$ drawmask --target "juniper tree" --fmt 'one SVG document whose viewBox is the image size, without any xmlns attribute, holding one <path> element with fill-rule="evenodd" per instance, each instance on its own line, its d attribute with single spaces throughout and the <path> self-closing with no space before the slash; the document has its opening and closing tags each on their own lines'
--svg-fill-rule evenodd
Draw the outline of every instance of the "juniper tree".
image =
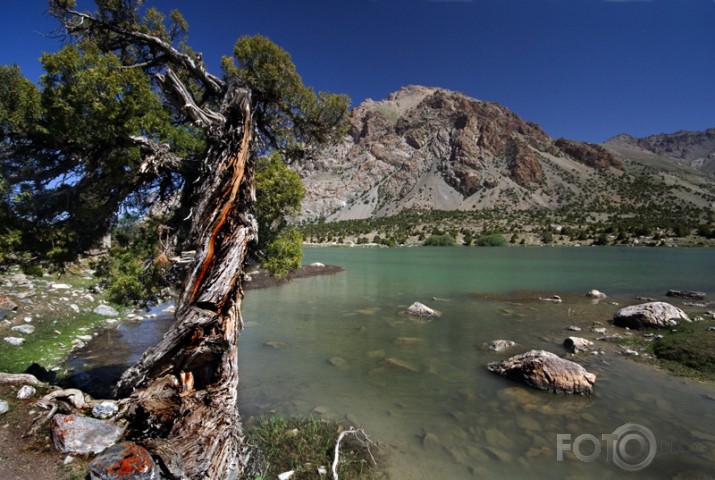
<svg viewBox="0 0 715 480">
<path fill-rule="evenodd" d="M 122 209 L 137 213 L 147 212 L 161 199 L 176 198 L 175 208 L 165 209 L 165 231 L 176 237 L 184 249 L 198 252 L 183 281 L 174 322 L 164 339 L 121 377 L 116 394 L 129 398 L 129 434 L 162 458 L 166 472 L 178 478 L 237 478 L 241 471 L 242 432 L 238 410 L 237 340 L 242 324 L 240 310 L 244 264 L 259 237 L 254 176 L 257 156 L 277 151 L 288 161 L 299 161 L 314 145 L 336 139 L 346 132 L 347 100 L 344 96 L 316 92 L 304 85 L 288 54 L 263 36 L 243 37 L 235 43 L 233 55 L 223 59 L 221 76 L 209 72 L 200 55 L 188 48 L 186 22 L 177 10 L 166 17 L 153 8 L 143 8 L 141 0 L 96 0 L 96 12 L 78 11 L 74 0 L 50 0 L 50 12 L 60 21 L 66 41 L 61 51 L 41 57 L 46 72 L 37 88 L 22 78 L 14 67 L 3 67 L 0 73 L 14 80 L 0 91 L 0 112 L 2 177 L 8 184 L 3 204 L 22 225 L 35 253 L 63 263 L 96 246 L 100 238 L 115 224 Z"/>
</svg>

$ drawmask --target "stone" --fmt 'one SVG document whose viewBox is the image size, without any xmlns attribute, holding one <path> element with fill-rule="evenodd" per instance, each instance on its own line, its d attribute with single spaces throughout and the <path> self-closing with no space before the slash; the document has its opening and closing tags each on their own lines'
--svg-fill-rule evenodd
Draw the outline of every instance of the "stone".
<svg viewBox="0 0 715 480">
<path fill-rule="evenodd" d="M 606 331 L 607 331 L 605 327 L 593 327 L 592 329 L 591 327 L 591 332 L 602 335 L 606 333 Z"/>
<path fill-rule="evenodd" d="M 103 316 L 111 317 L 115 317 L 119 315 L 118 311 L 112 307 L 108 305 L 99 305 L 92 311 L 96 314 Z"/>
<path fill-rule="evenodd" d="M 56 290 L 65 290 L 73 288 L 70 286 L 72 285 L 60 283 L 54 283 L 50 285 L 50 288 Z"/>
<path fill-rule="evenodd" d="M 580 332 L 582 329 L 580 327 L 571 325 L 573 326 L 571 326 L 567 327 L 567 330 L 571 331 Z"/>
<path fill-rule="evenodd" d="M 412 365 L 407 362 L 395 358 L 389 357 L 384 360 L 385 364 L 398 369 L 414 373 L 418 373 L 419 369 Z"/>
<path fill-rule="evenodd" d="M 540 297 L 539 299 L 543 301 L 554 303 L 562 303 L 562 298 L 558 295 L 553 295 L 549 297 Z"/>
<path fill-rule="evenodd" d="M 9 404 L 4 400 L 0 400 L 0 415 L 5 413 L 9 411 Z"/>
<path fill-rule="evenodd" d="M 10 297 L 4 296 L 0 296 L 0 311 L 14 311 L 18 309 L 18 305 L 9 298 Z"/>
<path fill-rule="evenodd" d="M 24 338 L 12 337 L 4 337 L 4 341 L 5 341 L 10 344 L 15 346 L 19 346 L 23 344 L 26 340 Z"/>
<path fill-rule="evenodd" d="M 118 411 L 118 406 L 116 402 L 110 401 L 104 401 L 95 405 L 92 410 L 92 415 L 96 418 L 102 419 L 106 419 L 111 417 L 115 415 Z"/>
<path fill-rule="evenodd" d="M 566 349 L 571 353 L 578 353 L 588 351 L 593 347 L 593 342 L 589 340 L 583 338 L 570 336 L 564 340 L 563 344 Z"/>
<path fill-rule="evenodd" d="M 19 390 L 16 397 L 18 399 L 24 400 L 33 397 L 36 393 L 36 389 L 33 387 L 29 385 L 23 385 Z"/>
<path fill-rule="evenodd" d="M 498 340 L 493 340 L 486 345 L 488 349 L 496 352 L 500 352 L 513 347 L 517 345 L 515 341 L 500 339 L 496 339 Z"/>
<path fill-rule="evenodd" d="M 677 290 L 669 290 L 666 294 L 666 296 L 671 297 L 677 297 L 684 298 L 692 300 L 703 300 L 706 296 L 706 292 L 683 290 L 685 291 Z"/>
<path fill-rule="evenodd" d="M 440 447 L 441 443 L 438 437 L 434 433 L 428 432 L 424 436 L 422 440 L 423 448 Z"/>
<path fill-rule="evenodd" d="M 34 333 L 35 329 L 35 327 L 31 325 L 25 324 L 26 325 L 21 325 L 12 327 L 11 330 L 25 334 L 30 334 Z"/>
<path fill-rule="evenodd" d="M 114 444 L 120 439 L 125 429 L 106 421 L 75 414 L 69 415 L 57 414 L 51 419 L 50 426 L 52 442 L 57 450 L 64 454 L 81 455 L 92 453 L 97 454 Z"/>
<path fill-rule="evenodd" d="M 72 311 L 76 313 L 80 313 L 80 309 L 78 305 L 74 304 L 70 304 L 69 306 Z"/>
<path fill-rule="evenodd" d="M 343 369 L 347 368 L 348 364 L 346 360 L 341 357 L 332 357 L 328 359 L 328 363 L 338 368 Z"/>
<path fill-rule="evenodd" d="M 89 464 L 90 480 L 158 480 L 160 476 L 158 467 L 147 450 L 133 442 L 124 442 L 108 447 Z"/>
<path fill-rule="evenodd" d="M 594 299 L 601 299 L 606 298 L 606 294 L 595 289 L 589 291 L 586 295 L 588 297 Z"/>
<path fill-rule="evenodd" d="M 613 319 L 614 325 L 621 327 L 625 327 L 635 329 L 648 328 L 671 327 L 676 326 L 682 321 L 691 322 L 690 318 L 680 309 L 665 302 L 651 302 L 623 308 L 617 311 Z"/>
<path fill-rule="evenodd" d="M 523 354 L 515 356 L 501 362 L 492 362 L 487 365 L 488 370 L 537 389 L 555 393 L 591 395 L 596 378 L 594 374 L 588 372 L 579 364 L 559 357 L 553 353 L 542 350 L 532 350 Z"/>
<path fill-rule="evenodd" d="M 311 267 L 321 268 L 325 268 L 325 265 L 322 263 L 318 262 L 314 262 L 309 265 Z"/>
<path fill-rule="evenodd" d="M 436 311 L 419 302 L 415 302 L 407 309 L 406 313 L 413 316 L 428 317 L 434 316 L 438 316 L 440 314 Z"/>
</svg>

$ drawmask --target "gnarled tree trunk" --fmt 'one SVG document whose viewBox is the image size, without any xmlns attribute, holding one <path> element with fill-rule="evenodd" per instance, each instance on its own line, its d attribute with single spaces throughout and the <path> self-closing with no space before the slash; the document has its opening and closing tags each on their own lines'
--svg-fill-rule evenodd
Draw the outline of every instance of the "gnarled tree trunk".
<svg viewBox="0 0 715 480">
<path fill-rule="evenodd" d="M 211 120 L 208 154 L 203 163 L 191 218 L 190 244 L 197 250 L 196 258 L 183 285 L 173 324 L 163 340 L 123 375 L 117 387 L 118 396 L 131 395 L 130 433 L 161 458 L 167 471 L 177 478 L 206 479 L 238 478 L 242 470 L 239 459 L 242 442 L 242 432 L 238 409 L 237 341 L 242 325 L 240 310 L 242 294 L 241 283 L 248 244 L 256 237 L 256 224 L 253 214 L 255 196 L 253 184 L 253 148 L 250 91 L 236 87 L 229 87 L 219 114 Z M 163 86 L 181 97 L 182 93 L 174 88 L 168 75 Z"/>
</svg>

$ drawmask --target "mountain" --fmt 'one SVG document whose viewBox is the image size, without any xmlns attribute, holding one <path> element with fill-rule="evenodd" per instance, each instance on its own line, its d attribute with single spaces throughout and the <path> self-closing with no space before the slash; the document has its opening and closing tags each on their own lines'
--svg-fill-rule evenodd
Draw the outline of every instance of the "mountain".
<svg viewBox="0 0 715 480">
<path fill-rule="evenodd" d="M 715 128 L 711 128 L 702 132 L 680 131 L 670 134 L 661 134 L 653 135 L 643 138 L 636 138 L 627 134 L 620 134 L 606 141 L 604 145 L 622 155 L 632 157 L 652 155 L 668 159 L 683 165 L 697 169 L 715 177 Z"/>
<path fill-rule="evenodd" d="M 321 217 L 334 220 L 389 216 L 406 209 L 468 210 L 497 208 L 526 209 L 537 207 L 554 208 L 564 203 L 556 193 L 577 196 L 582 190 L 581 182 L 570 180 L 575 171 L 576 179 L 588 181 L 601 170 L 621 171 L 623 167 L 621 161 L 601 146 L 563 139 L 553 140 L 537 124 L 526 121 L 499 104 L 473 99 L 460 93 L 436 88 L 408 86 L 380 101 L 367 100 L 352 111 L 350 134 L 342 143 L 323 152 L 297 169 L 308 191 L 303 208 L 302 220 L 313 220 Z"/>
<path fill-rule="evenodd" d="M 298 223 L 319 225 L 363 221 L 359 227 L 323 227 L 303 232 L 310 237 L 355 239 L 367 232 L 413 243 L 424 237 L 426 230 L 462 232 L 458 236 L 503 231 L 530 244 L 556 225 L 592 238 L 605 235 L 622 236 L 688 234 L 701 227 L 715 224 L 715 179 L 694 167 L 710 165 L 705 161 L 713 132 L 679 134 L 682 141 L 652 138 L 639 140 L 622 135 L 601 145 L 551 137 L 536 124 L 523 119 L 502 105 L 470 98 L 459 92 L 420 86 L 407 86 L 379 101 L 367 100 L 352 110 L 350 132 L 341 143 L 318 152 L 300 165 L 294 165 L 308 191 Z M 657 147 L 673 156 L 664 156 Z"/>
</svg>

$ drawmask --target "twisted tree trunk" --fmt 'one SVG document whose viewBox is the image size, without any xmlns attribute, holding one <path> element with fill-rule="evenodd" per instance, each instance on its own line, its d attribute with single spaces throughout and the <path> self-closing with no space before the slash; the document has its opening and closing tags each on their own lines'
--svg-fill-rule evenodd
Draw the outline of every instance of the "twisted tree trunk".
<svg viewBox="0 0 715 480">
<path fill-rule="evenodd" d="M 201 169 L 191 220 L 190 244 L 197 250 L 196 258 L 182 288 L 174 321 L 164 339 L 123 375 L 117 387 L 118 396 L 131 396 L 130 433 L 161 458 L 166 471 L 177 478 L 206 479 L 238 479 L 242 470 L 239 459 L 242 442 L 242 432 L 238 409 L 237 341 L 242 325 L 240 310 L 242 294 L 241 284 L 248 245 L 256 237 L 256 224 L 253 214 L 254 203 L 252 122 L 249 90 L 234 87 L 225 96 L 219 115 L 211 119 L 210 147 Z"/>
</svg>

